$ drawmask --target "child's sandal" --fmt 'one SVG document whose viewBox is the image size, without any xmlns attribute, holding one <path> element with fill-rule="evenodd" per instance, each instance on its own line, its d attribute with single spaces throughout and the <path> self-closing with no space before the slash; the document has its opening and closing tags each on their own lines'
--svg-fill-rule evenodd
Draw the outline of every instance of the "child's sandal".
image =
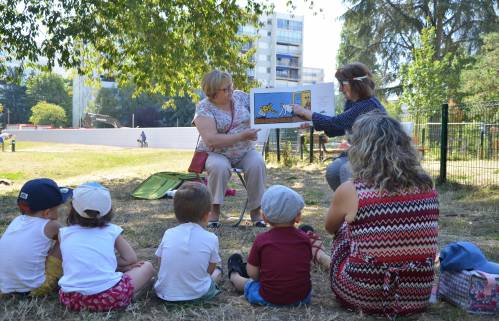
<svg viewBox="0 0 499 321">
<path fill-rule="evenodd" d="M 312 255 L 314 264 L 320 264 L 318 255 L 321 250 L 325 253 L 325 250 L 323 246 L 323 242 L 319 235 L 316 233 L 308 230 L 307 235 L 311 243 L 312 249 Z"/>
<path fill-rule="evenodd" d="M 303 224 L 299 226 L 299 229 L 303 231 L 307 236 L 308 237 L 312 247 L 312 252 L 313 260 L 314 264 L 319 264 L 318 255 L 319 251 L 321 250 L 325 252 L 325 250 L 323 246 L 323 242 L 319 235 L 315 232 L 312 226 L 304 224 Z"/>
<path fill-rule="evenodd" d="M 230 281 L 230 276 L 232 272 L 236 272 L 241 276 L 247 278 L 249 278 L 248 273 L 247 275 L 246 265 L 243 261 L 243 259 L 242 255 L 235 253 L 237 254 L 232 254 L 229 258 L 227 263 L 228 269 L 228 275 L 227 275 Z"/>
</svg>

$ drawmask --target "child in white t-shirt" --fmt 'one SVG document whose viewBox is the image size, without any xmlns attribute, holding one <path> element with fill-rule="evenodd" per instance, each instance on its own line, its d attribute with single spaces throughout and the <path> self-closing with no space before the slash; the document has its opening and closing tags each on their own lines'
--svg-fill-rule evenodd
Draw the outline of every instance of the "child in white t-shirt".
<svg viewBox="0 0 499 321">
<path fill-rule="evenodd" d="M 21 215 L 17 216 L 9 225 L 0 239 L 0 293 L 28 293 L 32 296 L 42 296 L 47 295 L 57 289 L 57 282 L 62 274 L 61 257 L 59 245 L 56 241 L 60 226 L 58 222 L 58 208 L 71 196 L 71 189 L 61 188 L 52 180 L 47 178 L 40 178 L 27 181 L 21 189 L 17 201 Z"/>
<path fill-rule="evenodd" d="M 97 183 L 87 183 L 77 187 L 73 192 L 72 207 L 67 220 L 68 227 L 61 228 L 59 232 L 63 262 L 63 276 L 59 281 L 60 288 L 59 297 L 62 304 L 74 311 L 86 310 L 93 311 L 106 311 L 124 308 L 130 304 L 132 295 L 145 286 L 152 278 L 155 272 L 151 263 L 137 260 L 136 253 L 125 239 L 121 235 L 123 228 L 110 223 L 112 216 L 112 202 L 109 190 Z"/>
<path fill-rule="evenodd" d="M 222 261 L 219 255 L 219 244 L 217 236 L 205 229 L 208 223 L 208 216 L 211 206 L 211 197 L 205 185 L 194 182 L 185 182 L 176 192 L 174 198 L 174 209 L 175 215 L 180 224 L 173 228 L 166 230 L 156 253 L 160 261 L 160 268 L 157 281 L 154 286 L 157 296 L 165 301 L 189 301 L 199 299 L 210 299 L 216 296 L 220 291 L 215 283 L 220 280 L 222 270 L 216 265 Z"/>
</svg>

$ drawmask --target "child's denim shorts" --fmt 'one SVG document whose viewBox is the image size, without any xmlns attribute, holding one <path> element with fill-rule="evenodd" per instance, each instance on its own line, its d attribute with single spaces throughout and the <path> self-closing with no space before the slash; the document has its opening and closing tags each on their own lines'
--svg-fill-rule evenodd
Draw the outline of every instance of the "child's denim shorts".
<svg viewBox="0 0 499 321">
<path fill-rule="evenodd" d="M 278 306 L 267 301 L 260 295 L 259 291 L 261 286 L 259 281 L 249 280 L 245 285 L 244 290 L 244 294 L 249 303 L 255 305 L 261 305 Z M 292 304 L 289 306 L 307 305 L 311 303 L 311 290 L 308 295 L 304 299 Z"/>
</svg>

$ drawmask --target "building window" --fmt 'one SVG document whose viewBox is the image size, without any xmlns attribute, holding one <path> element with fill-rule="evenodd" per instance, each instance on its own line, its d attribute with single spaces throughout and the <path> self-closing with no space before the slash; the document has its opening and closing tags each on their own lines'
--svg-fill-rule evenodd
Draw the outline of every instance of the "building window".
<svg viewBox="0 0 499 321">
<path fill-rule="evenodd" d="M 269 37 L 272 35 L 271 31 L 268 31 L 267 34 Z"/>
<path fill-rule="evenodd" d="M 285 29 L 295 31 L 302 31 L 303 27 L 303 23 L 300 21 L 291 20 L 285 19 L 277 19 L 277 27 L 280 29 Z"/>
</svg>

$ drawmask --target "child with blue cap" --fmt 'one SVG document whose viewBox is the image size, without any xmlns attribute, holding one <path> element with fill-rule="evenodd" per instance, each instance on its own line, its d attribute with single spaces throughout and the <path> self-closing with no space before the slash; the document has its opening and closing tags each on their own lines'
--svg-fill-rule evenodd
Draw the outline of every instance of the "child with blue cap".
<svg viewBox="0 0 499 321">
<path fill-rule="evenodd" d="M 256 236 L 245 266 L 241 254 L 233 254 L 228 261 L 228 274 L 229 279 L 238 291 L 243 291 L 246 298 L 251 304 L 260 305 L 290 305 L 309 304 L 311 300 L 311 290 L 310 271 L 312 255 L 311 244 L 306 234 L 294 226 L 301 220 L 301 212 L 304 206 L 304 200 L 298 193 L 287 187 L 280 185 L 273 185 L 265 191 L 262 198 L 261 207 L 264 220 L 272 229 Z"/>
<path fill-rule="evenodd" d="M 71 190 L 67 188 L 60 188 L 53 180 L 46 178 L 38 178 L 26 182 L 22 187 L 17 199 L 17 203 L 21 213 L 9 225 L 0 239 L 0 293 L 24 293 L 33 296 L 44 296 L 56 290 L 58 280 L 62 274 L 61 257 L 57 236 L 61 226 L 58 221 L 58 209 L 71 195 Z"/>
</svg>

